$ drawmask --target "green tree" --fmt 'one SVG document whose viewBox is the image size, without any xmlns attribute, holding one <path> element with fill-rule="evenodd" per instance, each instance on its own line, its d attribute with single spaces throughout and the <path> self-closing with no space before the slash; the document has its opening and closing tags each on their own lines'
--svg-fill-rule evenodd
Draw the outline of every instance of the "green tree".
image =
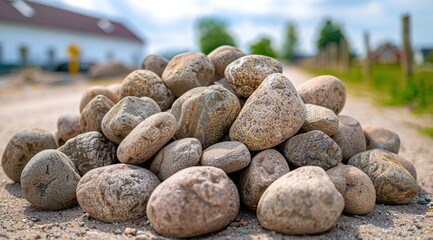
<svg viewBox="0 0 433 240">
<path fill-rule="evenodd" d="M 318 50 L 322 50 L 332 43 L 336 43 L 338 47 L 338 45 L 345 37 L 343 33 L 339 24 L 335 23 L 331 19 L 327 18 L 324 22 L 321 28 L 319 37 L 317 41 L 317 46 Z"/>
<path fill-rule="evenodd" d="M 283 44 L 283 57 L 290 61 L 292 61 L 293 60 L 298 47 L 298 36 L 296 28 L 296 26 L 293 22 L 289 22 L 287 25 L 285 35 L 285 40 Z"/>
<path fill-rule="evenodd" d="M 207 54 L 219 46 L 224 45 L 236 46 L 234 39 L 226 29 L 226 24 L 222 21 L 218 19 L 210 17 L 206 17 L 198 20 L 197 25 L 199 36 L 199 42 L 200 48 L 203 53 Z"/>
<path fill-rule="evenodd" d="M 253 43 L 250 47 L 250 53 L 253 54 L 258 54 L 267 56 L 275 58 L 276 56 L 276 54 L 272 47 L 271 39 L 267 37 L 261 37 L 257 42 Z"/>
</svg>

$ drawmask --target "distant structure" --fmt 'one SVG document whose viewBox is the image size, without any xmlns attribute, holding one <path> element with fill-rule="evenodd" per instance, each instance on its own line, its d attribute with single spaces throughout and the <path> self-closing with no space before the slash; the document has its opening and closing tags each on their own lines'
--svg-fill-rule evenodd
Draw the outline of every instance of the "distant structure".
<svg viewBox="0 0 433 240">
<path fill-rule="evenodd" d="M 18 65 L 29 64 L 43 66 L 52 66 L 68 61 L 68 49 L 79 47 L 80 61 L 87 63 L 98 63 L 113 60 L 126 64 L 137 66 L 142 58 L 144 41 L 121 23 L 86 15 L 71 11 L 29 1 L 19 0 L 0 0 L 0 65 Z"/>
<path fill-rule="evenodd" d="M 382 64 L 399 64 L 402 56 L 401 52 L 396 46 L 391 43 L 388 42 L 381 45 L 375 50 L 372 52 L 371 56 L 375 63 Z"/>
</svg>

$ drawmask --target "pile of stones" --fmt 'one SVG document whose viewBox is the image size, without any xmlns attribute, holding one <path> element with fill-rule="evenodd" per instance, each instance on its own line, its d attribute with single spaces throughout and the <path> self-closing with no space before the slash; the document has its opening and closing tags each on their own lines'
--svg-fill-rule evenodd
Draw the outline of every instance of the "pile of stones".
<svg viewBox="0 0 433 240">
<path fill-rule="evenodd" d="M 178 55 L 169 61 L 159 56 L 147 56 L 142 63 L 142 69 L 133 71 L 119 84 L 92 87 L 83 93 L 79 108 L 80 115 L 61 115 L 58 120 L 58 130 L 55 135 L 44 129 L 25 129 L 17 133 L 8 144 L 2 158 L 2 168 L 13 181 L 20 183 L 23 195 L 31 205 L 40 209 L 55 210 L 70 208 L 77 204 L 93 218 L 106 222 L 116 222 L 147 218 L 156 232 L 164 236 L 182 238 L 198 236 L 223 229 L 235 219 L 242 205 L 248 210 L 256 213 L 259 222 L 264 228 L 284 234 L 312 234 L 326 231 L 334 226 L 343 212 L 360 215 L 369 213 L 377 203 L 392 204 L 405 204 L 411 202 L 418 190 L 415 167 L 397 154 L 400 147 L 399 135 L 390 130 L 375 126 L 361 126 L 357 119 L 339 114 L 345 105 L 346 91 L 341 81 L 333 76 L 318 76 L 295 88 L 287 76 L 282 74 L 282 64 L 275 59 L 259 55 L 246 55 L 237 48 L 222 45 L 207 56 L 201 53 L 186 53 Z"/>
</svg>

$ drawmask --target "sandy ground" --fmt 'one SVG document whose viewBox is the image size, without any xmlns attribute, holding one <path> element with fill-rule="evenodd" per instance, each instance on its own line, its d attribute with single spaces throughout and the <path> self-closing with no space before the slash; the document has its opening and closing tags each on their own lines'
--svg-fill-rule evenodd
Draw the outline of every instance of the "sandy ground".
<svg viewBox="0 0 433 240">
<path fill-rule="evenodd" d="M 433 192 L 433 139 L 419 134 L 418 129 L 433 125 L 433 116 L 414 115 L 404 108 L 387 108 L 374 106 L 366 96 L 350 96 L 342 113 L 356 118 L 363 124 L 373 124 L 386 127 L 398 133 L 402 143 L 400 154 L 414 164 L 417 170 L 420 189 L 418 196 L 409 204 L 397 206 L 379 204 L 366 216 L 342 215 L 336 226 L 323 234 L 308 236 L 287 236 L 268 231 L 262 228 L 253 214 L 243 210 L 232 224 L 223 230 L 203 237 L 210 239 L 433 239 L 433 203 L 430 203 Z M 103 223 L 91 218 L 79 206 L 63 211 L 43 211 L 32 207 L 22 196 L 19 185 L 11 182 L 0 169 L 0 239 L 163 239 L 156 234 L 146 220 L 112 224 Z M 67 84 L 39 84 L 27 86 L 0 88 L 0 150 L 2 154 L 9 140 L 19 129 L 34 127 L 46 128 L 55 133 L 57 117 L 64 113 L 77 113 L 81 92 L 90 85 L 82 80 Z M 301 70 L 288 66 L 284 72 L 296 86 L 312 77 Z M 124 233 L 127 226 L 138 231 L 128 235 Z M 350 92 L 357 92 L 353 88 Z"/>
</svg>

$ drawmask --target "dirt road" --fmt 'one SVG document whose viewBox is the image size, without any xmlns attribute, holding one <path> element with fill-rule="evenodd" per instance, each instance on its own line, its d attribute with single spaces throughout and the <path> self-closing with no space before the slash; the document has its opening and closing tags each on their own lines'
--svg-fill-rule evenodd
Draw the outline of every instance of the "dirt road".
<svg viewBox="0 0 433 240">
<path fill-rule="evenodd" d="M 376 107 L 366 98 L 349 96 L 342 114 L 351 116 L 359 120 L 362 125 L 371 124 L 383 126 L 397 132 L 400 136 L 402 144 L 400 154 L 414 164 L 418 173 L 418 181 L 421 188 L 420 192 L 411 204 L 399 206 L 376 205 L 373 211 L 364 216 L 343 215 L 336 226 L 327 232 L 319 235 L 295 237 L 282 235 L 262 229 L 253 214 L 243 211 L 227 229 L 204 237 L 214 239 L 360 239 L 433 239 L 433 211 L 432 204 L 427 204 L 433 193 L 433 140 L 418 133 L 418 129 L 433 123 L 433 116 L 414 116 L 407 110 L 403 108 L 388 108 Z M 108 224 L 97 221 L 91 218 L 79 207 L 63 211 L 43 211 L 33 208 L 23 198 L 18 184 L 14 184 L 5 175 L 0 169 L 0 239 L 130 239 L 122 232 L 127 226 L 138 229 L 138 239 L 160 238 L 151 228 L 148 222 L 143 220 L 116 224 Z M 5 93 L 3 90 L 0 94 L 0 153 L 3 153 L 5 147 L 10 138 L 21 128 L 40 127 L 55 132 L 57 117 L 64 113 L 78 113 L 78 107 L 81 93 L 89 84 L 81 82 L 67 85 L 57 86 L 38 85 Z M 286 67 L 284 72 L 296 86 L 312 77 L 300 70 L 292 67 Z"/>
</svg>

